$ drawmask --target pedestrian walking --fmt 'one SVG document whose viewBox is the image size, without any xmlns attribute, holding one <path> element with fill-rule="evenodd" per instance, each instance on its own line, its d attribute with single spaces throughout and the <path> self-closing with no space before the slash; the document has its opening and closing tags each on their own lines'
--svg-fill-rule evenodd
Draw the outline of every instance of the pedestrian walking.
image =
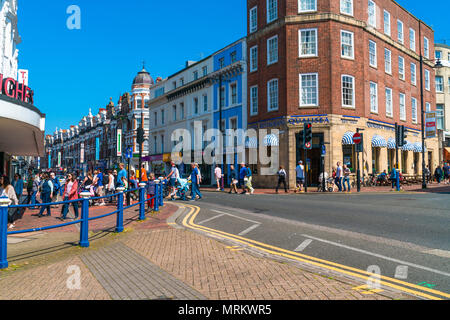
<svg viewBox="0 0 450 320">
<path fill-rule="evenodd" d="M 60 184 L 59 179 L 57 179 L 54 172 L 51 172 L 50 175 L 50 179 L 53 185 L 53 191 L 51 197 L 53 203 L 58 202 L 58 195 L 61 187 Z M 55 205 L 51 207 L 53 208 L 57 208 L 58 206 L 59 205 Z"/>
<path fill-rule="evenodd" d="M 303 192 L 302 188 L 304 184 L 305 180 L 305 170 L 303 165 L 303 161 L 299 161 L 297 166 L 296 169 L 296 192 Z"/>
<path fill-rule="evenodd" d="M 343 191 L 342 185 L 343 169 L 340 163 L 341 162 L 337 162 L 336 175 L 335 182 L 338 187 L 340 193 L 341 192 Z"/>
<path fill-rule="evenodd" d="M 148 209 L 152 210 L 154 207 L 154 203 L 155 199 L 153 197 L 155 196 L 156 192 L 156 186 L 155 177 L 154 173 L 150 173 L 146 188 Z"/>
<path fill-rule="evenodd" d="M 191 177 L 191 188 L 192 186 L 191 193 L 191 197 L 190 201 L 194 201 L 197 200 L 196 197 L 198 194 L 199 199 L 202 199 L 202 195 L 199 189 L 200 181 L 198 168 L 194 165 L 196 164 L 191 164 L 191 170 L 192 168 Z"/>
<path fill-rule="evenodd" d="M 439 185 L 440 183 L 443 175 L 443 171 L 439 164 L 435 170 L 435 171 L 434 175 L 436 180 Z"/>
<path fill-rule="evenodd" d="M 254 188 L 252 186 L 252 171 L 250 167 L 248 166 L 246 166 L 247 174 L 246 172 L 247 182 L 247 189 L 249 190 L 250 194 L 253 194 L 254 192 Z"/>
<path fill-rule="evenodd" d="M 16 196 L 19 201 L 20 202 L 24 189 L 24 183 L 20 174 L 15 174 L 13 184 L 12 184 L 16 194 Z"/>
<path fill-rule="evenodd" d="M 247 192 L 247 188 L 246 183 L 248 179 L 246 178 L 247 176 L 247 171 L 245 163 L 241 163 L 241 168 L 239 172 L 239 185 L 242 189 L 241 195 L 242 194 L 246 194 Z"/>
<path fill-rule="evenodd" d="M 10 179 L 6 176 L 2 176 L 4 177 L 0 177 L 0 197 L 6 197 L 11 201 L 10 205 L 18 205 L 19 203 L 14 187 L 10 184 Z M 8 225 L 9 223 L 8 229 L 13 229 L 15 226 L 14 222 L 15 224 L 16 219 L 14 213 L 18 210 L 9 208 L 8 211 Z"/>
<path fill-rule="evenodd" d="M 287 173 L 286 172 L 284 168 L 284 166 L 280 166 L 278 173 L 277 171 L 278 179 L 278 183 L 276 188 L 276 192 L 278 195 L 278 191 L 281 184 L 283 184 L 284 185 L 285 193 L 288 193 L 286 182 Z"/>
<path fill-rule="evenodd" d="M 42 217 L 45 210 L 47 210 L 47 216 L 51 216 L 51 196 L 53 192 L 53 185 L 50 178 L 49 174 L 45 173 L 43 176 L 43 181 L 40 188 L 41 199 L 43 204 L 47 204 L 45 206 L 41 206 L 40 213 L 39 211 L 38 217 Z"/>
<path fill-rule="evenodd" d="M 71 174 L 69 173 L 67 177 L 67 180 L 64 188 L 63 195 L 63 201 L 68 201 L 77 200 L 79 199 L 78 192 L 78 182 L 76 177 L 75 174 Z M 65 203 L 62 208 L 60 219 L 60 220 L 64 220 L 66 219 L 70 204 L 66 203 Z M 79 215 L 79 209 L 78 202 L 73 202 L 72 205 L 73 206 L 75 219 L 77 219 Z"/>
<path fill-rule="evenodd" d="M 221 187 L 222 171 L 222 170 L 219 164 L 217 164 L 215 169 L 214 172 L 216 182 L 217 186 L 217 191 L 223 191 Z"/>
<path fill-rule="evenodd" d="M 169 181 L 169 185 L 171 190 L 169 196 L 172 199 L 170 200 L 175 200 L 175 196 L 177 191 L 176 185 L 178 180 L 180 177 L 179 171 L 177 167 L 173 161 L 171 163 L 171 168 L 170 172 L 166 178 L 165 179 Z"/>
<path fill-rule="evenodd" d="M 104 195 L 104 176 L 101 170 L 96 170 L 96 175 L 93 182 L 96 189 L 96 195 L 99 197 L 103 197 Z M 97 204 L 95 205 L 101 206 L 105 206 L 106 204 L 104 200 L 104 198 L 100 199 L 99 199 Z"/>
<path fill-rule="evenodd" d="M 443 170 L 444 178 L 444 182 L 445 184 L 449 184 L 450 182 L 450 167 L 449 163 L 444 163 Z"/>
<path fill-rule="evenodd" d="M 40 203 L 38 199 L 37 201 L 37 195 L 39 191 L 40 183 L 41 185 L 40 175 L 38 174 L 36 174 L 33 180 L 32 192 L 31 201 L 31 205 L 35 205 Z M 32 207 L 31 209 L 36 209 L 36 207 Z"/>
<path fill-rule="evenodd" d="M 343 168 L 343 191 L 345 192 L 351 192 L 350 180 L 350 176 L 351 172 L 347 165 L 344 165 Z M 348 191 L 347 190 L 346 185 L 347 183 Z"/>
<path fill-rule="evenodd" d="M 231 182 L 230 185 L 230 189 L 229 194 L 233 193 L 238 194 L 237 186 L 238 182 L 237 176 L 234 165 L 230 165 L 230 178 Z"/>
<path fill-rule="evenodd" d="M 145 164 L 142 164 L 141 168 L 141 172 L 140 177 L 141 182 L 146 183 L 148 182 L 148 177 L 147 172 L 145 168 Z"/>
<path fill-rule="evenodd" d="M 117 177 L 117 187 L 125 187 L 127 190 L 128 186 L 127 176 L 127 172 L 125 169 L 125 165 L 122 163 L 120 163 L 119 166 L 120 171 L 118 172 Z"/>
</svg>

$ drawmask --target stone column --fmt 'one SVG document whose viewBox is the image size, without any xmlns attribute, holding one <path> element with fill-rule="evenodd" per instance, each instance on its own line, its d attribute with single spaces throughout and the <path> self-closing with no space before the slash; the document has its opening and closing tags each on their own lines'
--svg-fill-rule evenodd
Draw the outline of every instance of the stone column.
<svg viewBox="0 0 450 320">
<path fill-rule="evenodd" d="M 408 155 L 407 160 L 407 164 L 406 173 L 409 174 L 414 174 L 413 163 L 414 165 L 414 153 L 412 151 L 408 151 L 407 153 Z"/>
<path fill-rule="evenodd" d="M 388 171 L 388 153 L 387 148 L 379 148 L 379 156 L 380 172 L 383 172 L 384 170 Z"/>
</svg>

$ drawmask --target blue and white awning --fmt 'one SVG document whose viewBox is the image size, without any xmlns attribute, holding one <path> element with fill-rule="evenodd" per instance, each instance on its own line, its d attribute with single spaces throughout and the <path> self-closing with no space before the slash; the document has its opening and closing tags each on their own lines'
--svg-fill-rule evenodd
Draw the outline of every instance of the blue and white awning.
<svg viewBox="0 0 450 320">
<path fill-rule="evenodd" d="M 377 148 L 385 148 L 387 147 L 387 143 L 384 137 L 378 135 L 374 135 L 372 139 L 372 147 Z"/>
<path fill-rule="evenodd" d="M 418 142 L 413 144 L 414 148 L 414 153 L 422 153 L 422 143 Z M 425 152 L 427 152 L 427 149 L 425 145 Z"/>
<path fill-rule="evenodd" d="M 396 149 L 396 143 L 395 138 L 389 138 L 387 142 L 387 148 L 390 149 Z"/>
<path fill-rule="evenodd" d="M 250 149 L 257 149 L 258 147 L 258 141 L 256 137 L 247 137 L 247 138 L 245 142 L 245 148 Z"/>
<path fill-rule="evenodd" d="M 277 135 L 273 134 L 268 134 L 270 135 L 266 135 L 263 141 L 264 145 L 264 146 L 268 147 L 269 146 L 279 146 L 279 139 Z"/>
<path fill-rule="evenodd" d="M 401 148 L 402 151 L 414 151 L 414 144 L 413 144 L 408 141 L 405 142 L 407 142 L 406 145 L 405 145 L 402 147 Z"/>
<path fill-rule="evenodd" d="M 349 131 L 345 133 L 342 139 L 342 145 L 354 145 L 353 139 L 354 133 Z"/>
</svg>

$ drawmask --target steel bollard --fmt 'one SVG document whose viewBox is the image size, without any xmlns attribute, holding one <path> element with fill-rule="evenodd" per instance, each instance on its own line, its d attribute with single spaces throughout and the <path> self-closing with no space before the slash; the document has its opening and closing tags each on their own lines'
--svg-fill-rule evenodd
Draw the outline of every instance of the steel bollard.
<svg viewBox="0 0 450 320">
<path fill-rule="evenodd" d="M 140 190 L 139 189 L 140 199 L 140 211 L 139 220 L 145 220 L 145 212 L 146 194 L 145 190 L 146 191 L 145 187 L 148 185 L 145 183 L 141 183 L 139 184 Z"/>
<path fill-rule="evenodd" d="M 123 224 L 123 208 L 124 194 L 125 188 L 123 187 L 119 187 L 115 190 L 119 193 L 118 196 L 117 211 L 118 209 L 116 224 L 116 232 L 119 233 L 123 232 L 124 229 Z"/>
<path fill-rule="evenodd" d="M 89 238 L 88 240 L 89 234 L 89 203 L 90 193 L 88 192 L 82 192 L 80 195 L 83 199 L 81 203 L 81 217 L 80 236 L 80 240 L 79 245 L 86 248 L 89 247 Z"/>
<path fill-rule="evenodd" d="M 0 269 L 4 269 L 8 268 L 7 253 L 7 234 L 8 212 L 8 207 L 11 202 L 8 197 L 1 197 L 0 200 Z"/>
<path fill-rule="evenodd" d="M 157 212 L 159 211 L 159 202 L 160 194 L 159 196 L 160 190 L 160 182 L 159 180 L 155 180 L 155 187 L 154 204 L 154 211 Z"/>
</svg>

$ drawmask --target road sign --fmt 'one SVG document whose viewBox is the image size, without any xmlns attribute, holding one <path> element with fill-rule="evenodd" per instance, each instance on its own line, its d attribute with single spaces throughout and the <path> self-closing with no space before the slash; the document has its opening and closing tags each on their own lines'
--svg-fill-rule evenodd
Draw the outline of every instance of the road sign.
<svg viewBox="0 0 450 320">
<path fill-rule="evenodd" d="M 306 142 L 305 144 L 305 148 L 307 149 L 311 149 L 312 146 L 310 142 Z"/>
<path fill-rule="evenodd" d="M 325 157 L 326 153 L 326 146 L 324 145 L 322 145 L 321 153 L 322 157 Z"/>
<path fill-rule="evenodd" d="M 133 152 L 132 148 L 128 147 L 130 148 L 127 148 L 126 153 L 126 157 L 127 159 L 131 159 L 133 156 Z"/>
<path fill-rule="evenodd" d="M 362 138 L 360 133 L 355 133 L 353 137 L 353 142 L 358 145 L 359 144 L 362 142 Z"/>
</svg>

